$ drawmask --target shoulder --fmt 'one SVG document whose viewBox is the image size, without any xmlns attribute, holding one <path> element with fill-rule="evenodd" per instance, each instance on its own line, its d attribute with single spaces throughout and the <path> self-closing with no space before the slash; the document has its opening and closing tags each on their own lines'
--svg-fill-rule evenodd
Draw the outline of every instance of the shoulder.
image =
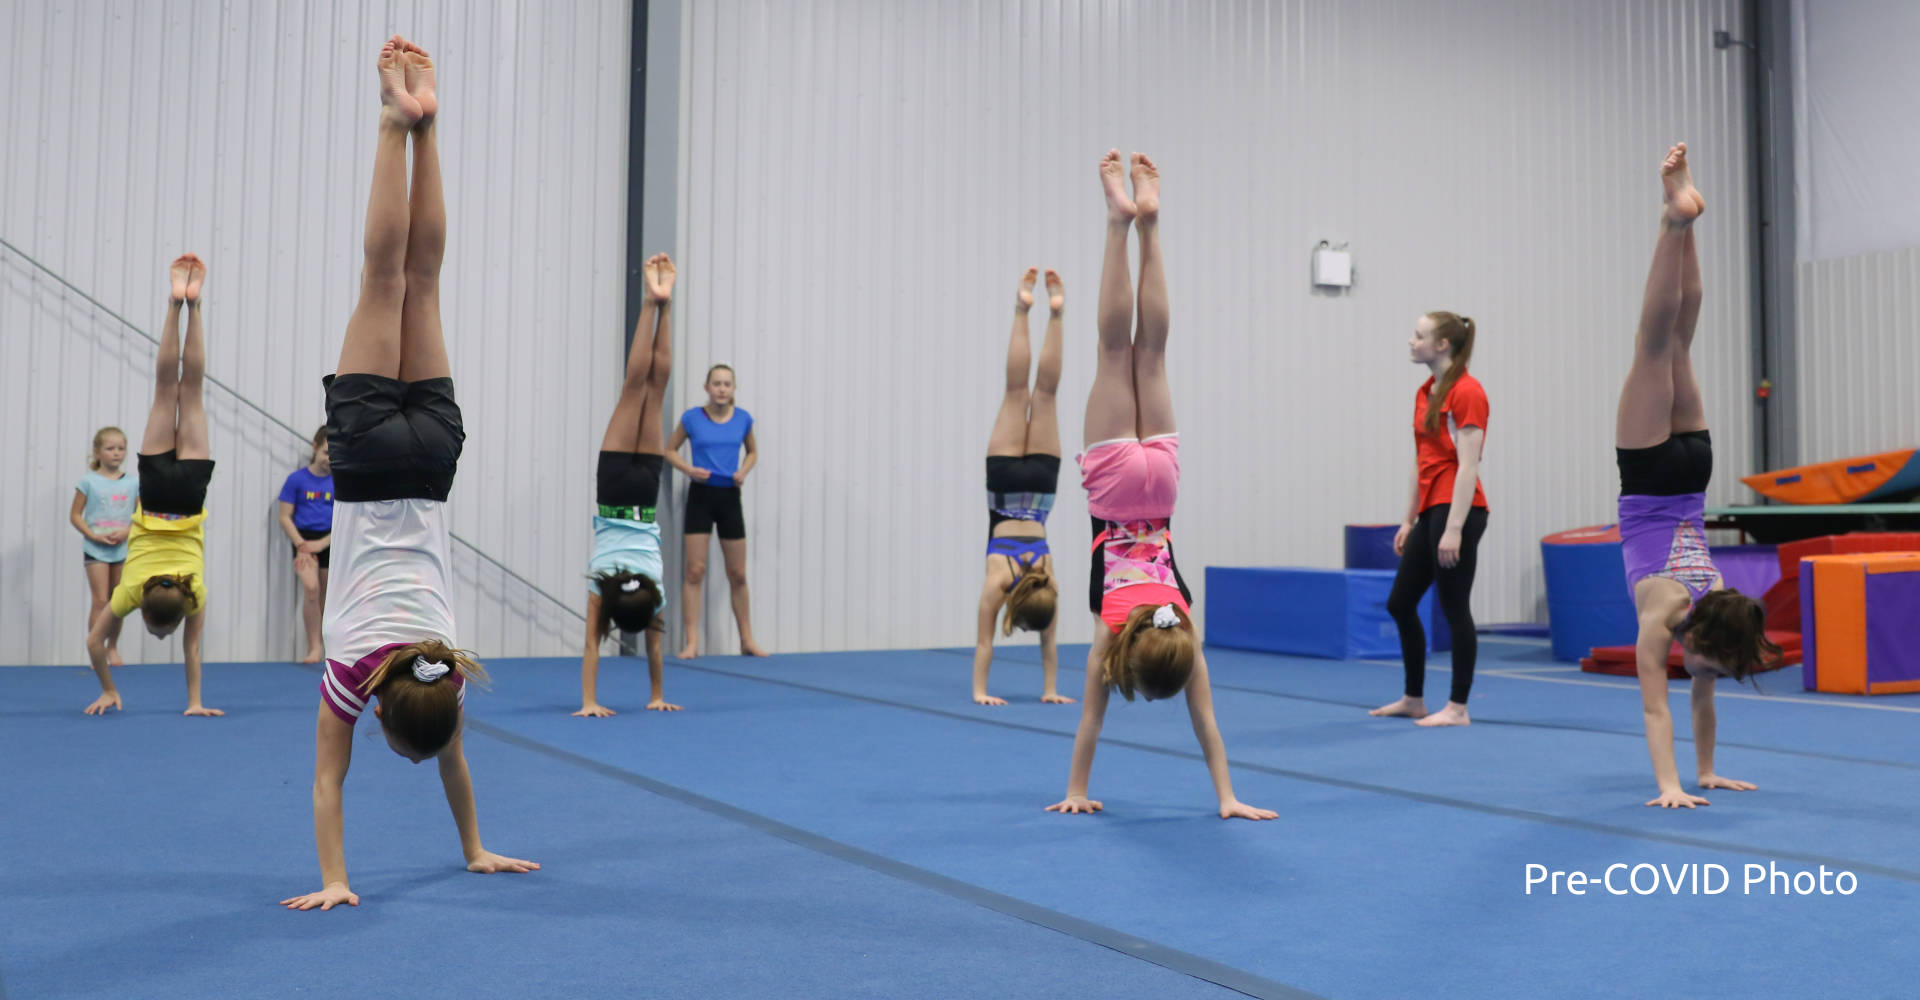
<svg viewBox="0 0 1920 1000">
<path fill-rule="evenodd" d="M 1449 392 L 1449 399 L 1465 399 L 1476 398 L 1482 400 L 1486 399 L 1485 389 L 1481 382 L 1470 372 L 1463 372 Z"/>
</svg>

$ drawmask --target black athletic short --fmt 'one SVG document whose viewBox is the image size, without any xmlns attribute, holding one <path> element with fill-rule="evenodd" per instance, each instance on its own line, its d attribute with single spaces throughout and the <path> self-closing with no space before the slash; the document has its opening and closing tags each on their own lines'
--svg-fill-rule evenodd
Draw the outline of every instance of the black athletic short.
<svg viewBox="0 0 1920 1000">
<path fill-rule="evenodd" d="M 309 541 L 327 538 L 331 534 L 331 529 L 308 529 L 296 527 L 296 531 L 300 534 L 302 538 Z M 331 546 L 320 550 L 315 556 L 319 569 L 329 569 Z M 298 556 L 298 548 L 290 543 L 290 547 L 295 555 Z"/>
<path fill-rule="evenodd" d="M 1095 548 L 1090 561 L 1090 609 L 1095 616 L 1101 615 L 1104 593 L 1105 558 L 1102 550 Z M 1168 556 L 1170 565 L 1173 570 L 1179 592 L 1190 608 L 1193 602 L 1192 594 L 1177 565 L 1177 555 L 1170 537 L 1171 529 L 1169 520 Z M 1097 539 L 1101 533 L 1110 530 L 1110 522 L 1095 516 L 1090 516 L 1092 537 Z"/>
<path fill-rule="evenodd" d="M 989 538 L 997 524 L 1015 519 L 999 512 L 1003 496 L 1010 494 L 1056 494 L 1061 460 L 1057 455 L 1035 453 L 1022 456 L 990 455 L 986 457 L 986 486 L 989 496 Z"/>
<path fill-rule="evenodd" d="M 178 459 L 176 449 L 162 453 L 137 455 L 137 466 L 141 509 L 147 512 L 189 517 L 200 513 L 204 508 L 205 498 L 215 464 L 211 459 Z"/>
<path fill-rule="evenodd" d="M 367 373 L 325 376 L 328 440 L 337 501 L 354 502 L 409 499 L 447 500 L 465 440 L 462 419 L 451 378 L 443 377 L 410 382 Z"/>
<path fill-rule="evenodd" d="M 603 450 L 599 453 L 596 476 L 596 503 L 602 508 L 601 515 L 654 524 L 665 457 L 658 454 Z"/>
<path fill-rule="evenodd" d="M 1706 430 L 1673 434 L 1668 440 L 1652 447 L 1636 449 L 1615 449 L 1620 474 L 1622 495 L 1673 496 L 1705 492 L 1711 477 L 1713 465 L 1710 433 Z"/>
<path fill-rule="evenodd" d="M 685 523 L 685 534 L 712 534 L 717 526 L 720 538 L 724 540 L 742 540 L 746 534 L 739 487 L 715 487 L 700 483 L 691 483 L 688 490 Z"/>
</svg>

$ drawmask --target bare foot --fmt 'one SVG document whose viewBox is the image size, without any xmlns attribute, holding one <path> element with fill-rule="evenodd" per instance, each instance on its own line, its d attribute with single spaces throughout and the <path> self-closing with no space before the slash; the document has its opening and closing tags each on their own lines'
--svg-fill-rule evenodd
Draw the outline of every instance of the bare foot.
<svg viewBox="0 0 1920 1000">
<path fill-rule="evenodd" d="M 648 259 L 643 268 L 647 294 L 659 303 L 670 301 L 674 284 L 677 274 L 669 255 L 665 253 L 657 253 Z"/>
<path fill-rule="evenodd" d="M 1704 199 L 1692 183 L 1686 155 L 1686 143 L 1678 143 L 1671 148 L 1661 166 L 1661 172 L 1664 191 L 1664 217 L 1669 224 L 1679 226 L 1689 225 L 1704 212 Z"/>
<path fill-rule="evenodd" d="M 1057 314 L 1063 310 L 1064 300 L 1064 290 L 1063 283 L 1058 273 L 1052 269 L 1047 269 L 1045 273 L 1045 283 L 1048 291 L 1050 311 Z"/>
<path fill-rule="evenodd" d="M 1428 714 L 1422 698 L 1404 696 L 1395 702 L 1370 710 L 1369 715 L 1376 717 L 1408 717 L 1418 719 L 1423 718 Z"/>
<path fill-rule="evenodd" d="M 1033 291 L 1038 279 L 1038 268 L 1030 267 L 1023 274 L 1018 287 L 1016 299 L 1016 311 L 1024 313 L 1030 309 L 1034 302 Z"/>
<path fill-rule="evenodd" d="M 184 299 L 190 303 L 199 301 L 202 286 L 207 273 L 207 269 L 203 261 L 194 254 L 187 254 L 182 256 L 187 262 L 187 279 L 183 292 Z"/>
<path fill-rule="evenodd" d="M 755 657 L 768 657 L 770 654 L 750 640 L 743 640 L 741 646 L 741 655 Z"/>
<path fill-rule="evenodd" d="M 697 643 L 690 641 L 676 654 L 676 659 L 687 660 L 697 658 L 699 654 Z"/>
<path fill-rule="evenodd" d="M 1464 704 L 1449 701 L 1443 709 L 1416 721 L 1416 725 L 1426 727 L 1457 726 L 1465 726 L 1470 724 L 1467 708 Z"/>
<path fill-rule="evenodd" d="M 171 302 L 180 302 L 185 300 L 191 259 L 191 254 L 182 254 L 169 265 L 170 293 Z"/>
<path fill-rule="evenodd" d="M 984 693 L 976 693 L 973 697 L 974 703 L 984 706 L 995 707 L 1005 706 L 1008 703 L 1003 699 Z"/>
<path fill-rule="evenodd" d="M 323 650 L 310 648 L 299 662 L 303 664 L 315 664 L 321 662 L 323 655 Z"/>
<path fill-rule="evenodd" d="M 1112 149 L 1101 159 L 1099 168 L 1109 212 L 1109 224 L 1124 226 L 1130 224 L 1137 212 L 1134 201 L 1126 194 L 1120 154 L 1117 149 Z"/>
<path fill-rule="evenodd" d="M 1144 226 L 1157 222 L 1158 204 L 1158 169 L 1145 154 L 1135 152 L 1132 156 L 1131 180 L 1138 221 Z"/>
<path fill-rule="evenodd" d="M 419 103 L 406 89 L 404 55 L 398 35 L 382 45 L 376 64 L 381 87 L 382 122 L 403 129 L 410 129 L 421 119 L 423 112 Z"/>
<path fill-rule="evenodd" d="M 1055 694 L 1044 694 L 1041 700 L 1043 704 L 1075 704 L 1075 699 L 1054 693 Z"/>
<path fill-rule="evenodd" d="M 109 649 L 109 666 L 117 668 L 126 666 L 116 646 Z"/>
<path fill-rule="evenodd" d="M 437 101 L 434 66 L 429 54 L 417 44 L 396 37 L 401 53 L 405 90 L 421 107 L 421 116 L 413 126 L 415 130 L 422 130 L 432 126 L 437 112 Z"/>
</svg>

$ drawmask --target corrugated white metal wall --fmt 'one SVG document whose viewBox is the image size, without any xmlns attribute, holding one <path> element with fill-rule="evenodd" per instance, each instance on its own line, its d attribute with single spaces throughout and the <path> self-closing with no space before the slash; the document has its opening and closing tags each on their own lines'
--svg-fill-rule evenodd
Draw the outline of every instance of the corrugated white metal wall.
<svg viewBox="0 0 1920 1000">
<path fill-rule="evenodd" d="M 1802 263 L 1798 268 L 1799 405 L 1800 457 L 1808 463 L 1920 445 L 1920 393 L 1915 393 L 1914 378 L 1920 371 L 1920 249 Z"/>
<path fill-rule="evenodd" d="M 688 371 L 722 359 L 738 366 L 741 403 L 755 411 L 765 460 L 747 496 L 759 637 L 779 651 L 962 644 L 970 641 L 984 527 L 981 461 L 995 406 L 1014 278 L 1027 264 L 1059 267 L 1070 296 L 1061 431 L 1073 452 L 1090 373 L 1102 213 L 1094 163 L 1107 147 L 1154 152 L 1165 174 L 1164 231 L 1174 313 L 1171 373 L 1184 436 L 1181 550 L 1196 585 L 1206 564 L 1339 565 L 1343 523 L 1397 520 L 1406 503 L 1411 397 L 1425 373 L 1406 363 L 1404 342 L 1418 313 L 1444 307 L 1474 315 L 1482 331 L 1474 366 L 1494 402 L 1485 474 L 1494 507 L 1474 603 L 1482 620 L 1544 620 L 1538 538 L 1613 517 L 1612 419 L 1656 226 L 1659 159 L 1672 140 L 1689 140 L 1710 213 L 1699 229 L 1708 295 L 1696 348 L 1721 458 L 1713 500 L 1731 501 L 1750 462 L 1747 148 L 1742 63 L 1710 47 L 1713 29 L 1738 26 L 1737 2 L 1530 0 L 1417 4 L 1372 0 L 1201 3 L 1027 2 L 948 4 L 726 0 L 689 5 L 682 26 L 679 234 L 684 294 L 678 351 Z M 1087 565 L 1083 493 L 1066 474 L 1052 534 L 1071 598 Z M 1352 245 L 1359 284 L 1344 297 L 1309 291 L 1308 252 L 1322 238 Z M 1086 615 L 1070 615 L 1062 637 L 1085 640 Z M 681 380 L 678 403 L 698 402 L 696 380 Z M 709 614 L 709 648 L 732 639 Z"/>
<path fill-rule="evenodd" d="M 297 591 L 272 513 L 280 480 L 306 457 L 302 438 L 325 419 L 318 379 L 333 367 L 356 292 L 377 99 L 371 61 L 382 38 L 401 30 L 434 51 L 443 103 L 441 134 L 451 232 L 443 285 L 445 323 L 469 437 L 452 509 L 454 530 L 516 573 L 577 608 L 588 545 L 593 455 L 617 390 L 622 329 L 630 4 L 625 0 L 546 5 L 507 0 L 333 4 L 82 3 L 8 3 L 0 20 L 0 135 L 0 235 L 22 252 L 0 251 L 0 345 L 9 386 L 0 395 L 0 418 L 15 434 L 0 494 L 0 663 L 82 663 L 86 591 L 66 513 L 94 428 L 116 422 L 137 446 L 151 394 L 151 346 L 110 314 L 155 333 L 164 308 L 166 261 L 188 248 L 208 259 L 209 372 L 272 415 L 270 420 L 209 389 L 216 473 L 209 498 L 210 660 L 278 659 L 301 648 Z M 493 564 L 461 549 L 458 606 L 463 642 L 487 656 L 577 651 L 578 622 Z M 177 643 L 134 642 L 129 626 L 128 659 L 178 659 Z M 24 260 L 27 254 L 102 304 L 95 307 Z"/>
</svg>

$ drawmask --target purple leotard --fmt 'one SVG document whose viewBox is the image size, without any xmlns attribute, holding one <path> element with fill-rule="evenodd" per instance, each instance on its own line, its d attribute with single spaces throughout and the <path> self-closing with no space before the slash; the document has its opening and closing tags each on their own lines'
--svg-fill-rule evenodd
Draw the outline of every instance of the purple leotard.
<svg viewBox="0 0 1920 1000">
<path fill-rule="evenodd" d="M 1705 493 L 1693 493 L 1667 496 L 1632 494 L 1619 497 L 1618 516 L 1627 581 L 1630 594 L 1641 580 L 1652 575 L 1670 578 L 1686 587 L 1693 604 L 1706 594 L 1720 577 L 1706 544 L 1704 520 Z"/>
</svg>

